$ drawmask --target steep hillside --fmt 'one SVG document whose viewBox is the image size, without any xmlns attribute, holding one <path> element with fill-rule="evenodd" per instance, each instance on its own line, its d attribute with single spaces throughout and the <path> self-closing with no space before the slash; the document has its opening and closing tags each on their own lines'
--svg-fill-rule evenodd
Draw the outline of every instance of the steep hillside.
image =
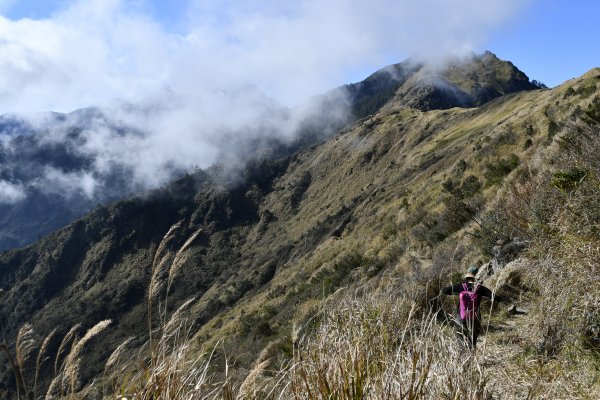
<svg viewBox="0 0 600 400">
<path fill-rule="evenodd" d="M 108 204 L 148 190 L 158 185 L 160 178 L 152 178 L 159 173 L 171 180 L 184 175 L 192 166 L 184 167 L 168 160 L 159 171 L 153 171 L 145 163 L 146 152 L 152 149 L 155 133 L 137 126 L 147 110 L 130 107 L 132 110 L 91 108 L 78 110 L 68 114 L 48 113 L 38 116 L 35 124 L 24 117 L 0 116 L 0 250 L 22 247 L 57 229 L 65 226 L 94 209 L 98 204 Z M 232 164 L 234 159 L 239 165 L 258 154 L 275 157 L 287 154 L 322 139 L 324 133 L 337 128 L 343 122 L 320 111 L 307 112 L 315 121 L 305 122 L 291 138 L 286 138 L 266 125 L 245 129 L 245 136 L 233 132 L 223 132 L 218 135 L 220 142 L 211 144 L 219 154 L 216 159 L 223 165 Z M 269 103 L 269 113 L 277 115 L 273 119 L 285 119 L 288 112 L 283 108 Z M 124 158 L 119 152 L 128 150 L 139 152 Z M 235 164 L 227 169 L 234 171 L 239 168 Z M 198 143 L 189 145 L 199 147 Z"/>
<path fill-rule="evenodd" d="M 24 117 L 10 116 L 0 117 L 0 250 L 22 247 L 84 215 L 99 204 L 107 204 L 147 189 L 152 184 L 140 178 L 139 166 L 148 163 L 143 152 L 133 161 L 119 154 L 117 149 L 137 143 L 139 147 L 146 148 L 156 140 L 139 121 L 147 118 L 147 107 L 129 105 L 114 109 L 86 108 L 68 114 L 50 113 L 36 117 L 35 124 Z M 336 89 L 309 102 L 305 110 L 289 110 L 254 89 L 231 95 L 233 99 L 250 97 L 255 104 L 263 104 L 264 122 L 258 122 L 252 127 L 243 127 L 243 135 L 230 131 L 214 133 L 215 139 L 208 142 L 219 151 L 216 162 L 229 169 L 234 169 L 257 154 L 286 155 L 321 141 L 330 134 L 357 119 L 376 112 L 390 101 L 423 110 L 478 106 L 503 94 L 536 88 L 525 75 L 510 63 L 499 59 L 489 52 L 453 63 L 443 70 L 433 70 L 410 61 L 386 67 L 359 83 Z M 187 169 L 168 161 L 156 172 L 171 177 L 181 176 Z M 293 132 L 281 133 L 278 124 L 285 125 L 298 118 L 302 120 Z M 204 162 L 199 155 L 198 164 Z"/>
<path fill-rule="evenodd" d="M 561 128 L 583 116 L 599 93 L 600 69 L 552 90 L 539 90 L 505 95 L 477 108 L 455 108 L 425 111 L 406 106 L 410 91 L 400 86 L 379 113 L 355 122 L 326 141 L 286 157 L 252 162 L 245 171 L 241 183 L 217 172 L 189 175 L 162 190 L 99 209 L 27 248 L 3 253 L 0 257 L 0 286 L 4 292 L 0 308 L 5 338 L 15 338 L 21 325 L 29 321 L 40 336 L 58 327 L 60 338 L 77 322 L 88 328 L 100 320 L 112 319 L 112 325 L 90 343 L 82 365 L 82 383 L 101 372 L 106 359 L 117 344 L 134 335 L 133 348 L 147 340 L 147 296 L 153 258 L 159 243 L 172 224 L 183 221 L 165 247 L 173 255 L 194 232 L 198 233 L 172 277 L 169 294 L 161 285 L 160 302 L 169 314 L 191 297 L 196 299 L 189 307 L 199 353 L 221 341 L 225 350 L 214 357 L 218 365 L 229 354 L 240 375 L 266 350 L 272 363 L 293 352 L 291 338 L 294 326 L 305 326 L 328 297 L 343 287 L 379 288 L 395 280 L 424 279 L 437 258 L 448 256 L 439 249 L 461 248 L 448 273 L 461 271 L 464 264 L 485 257 L 491 243 L 508 237 L 475 233 L 490 210 L 494 209 L 512 181 L 526 170 L 552 168 L 544 154 L 556 150 Z M 470 107 L 489 96 L 518 90 L 519 86 L 501 88 L 494 83 L 477 86 L 470 73 L 449 69 L 445 80 L 469 95 Z M 11 388 L 9 367 L 2 369 L 3 389 Z M 442 95 L 450 106 L 459 97 Z M 484 72 L 501 83 L 505 76 Z M 60 344 L 57 338 L 50 346 L 54 352 Z M 472 243 L 472 236 L 479 236 L 479 244 Z M 486 54 L 478 62 L 486 63 Z"/>
</svg>

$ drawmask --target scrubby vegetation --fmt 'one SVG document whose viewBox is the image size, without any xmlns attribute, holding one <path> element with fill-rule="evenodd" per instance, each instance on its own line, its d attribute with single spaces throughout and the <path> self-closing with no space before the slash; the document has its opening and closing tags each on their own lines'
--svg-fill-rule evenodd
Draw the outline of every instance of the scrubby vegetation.
<svg viewBox="0 0 600 400">
<path fill-rule="evenodd" d="M 49 390 L 58 398 L 195 399 L 388 399 L 597 398 L 600 393 L 600 291 L 597 268 L 600 257 L 600 101 L 598 97 L 566 96 L 561 88 L 532 94 L 519 94 L 478 109 L 422 112 L 398 106 L 356 124 L 324 144 L 281 161 L 256 164 L 245 185 L 230 189 L 208 185 L 166 217 L 184 220 L 159 241 L 133 242 L 139 253 L 111 254 L 129 274 L 134 268 L 145 271 L 145 280 L 136 281 L 134 295 L 143 303 L 121 321 L 105 322 L 78 339 L 80 327 L 39 341 L 29 325 L 13 344 L 7 337 L 2 349 L 19 398 L 42 398 Z M 455 298 L 439 296 L 440 288 L 457 282 L 468 264 L 479 264 L 483 283 L 508 301 L 504 304 L 485 302 L 482 310 L 484 334 L 476 352 L 469 351 L 454 330 Z M 132 203 L 118 209 L 135 229 L 119 226 L 124 233 L 98 243 L 84 256 L 87 267 L 111 240 L 123 244 L 150 228 L 132 217 Z M 87 353 L 95 343 L 112 344 L 104 353 L 102 371 L 92 379 L 84 374 Z M 23 306 L 12 294 L 2 306 L 4 322 L 11 316 L 5 310 Z M 98 229 L 88 219 L 73 236 Z M 550 139 L 546 129 L 550 115 L 558 129 Z M 593 73 L 572 85 L 589 85 Z M 158 219 L 162 207 L 149 208 Z M 107 211 L 100 219 L 117 219 Z M 100 278 L 90 273 L 85 284 Z M 94 261 L 105 268 L 111 261 Z M 124 288 L 119 296 L 132 298 Z M 169 227 L 163 223 L 160 237 Z"/>
</svg>

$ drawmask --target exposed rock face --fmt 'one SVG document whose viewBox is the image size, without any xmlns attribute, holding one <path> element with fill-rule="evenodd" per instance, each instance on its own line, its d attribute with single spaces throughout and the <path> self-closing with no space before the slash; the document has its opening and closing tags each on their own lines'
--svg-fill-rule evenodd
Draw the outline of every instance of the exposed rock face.
<svg viewBox="0 0 600 400">
<path fill-rule="evenodd" d="M 433 75 L 420 77 L 410 84 L 402 87 L 398 92 L 394 100 L 410 107 L 426 111 L 437 109 L 446 109 L 456 107 L 474 107 L 474 102 L 470 95 L 463 91 L 457 86 L 438 76 Z"/>
<path fill-rule="evenodd" d="M 523 251 L 529 246 L 530 242 L 521 238 L 514 238 L 511 242 L 504 244 L 500 244 L 492 248 L 493 253 L 492 266 L 493 271 L 497 271 L 502 268 L 507 264 L 517 258 L 519 254 Z"/>
</svg>

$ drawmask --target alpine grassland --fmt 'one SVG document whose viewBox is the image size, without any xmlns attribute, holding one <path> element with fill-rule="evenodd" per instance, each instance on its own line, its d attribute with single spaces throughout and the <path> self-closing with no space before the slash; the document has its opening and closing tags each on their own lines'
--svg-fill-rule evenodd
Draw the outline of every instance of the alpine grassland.
<svg viewBox="0 0 600 400">
<path fill-rule="evenodd" d="M 421 109 L 405 105 L 414 88 L 400 87 L 379 109 L 380 97 L 359 107 L 366 114 L 326 139 L 284 157 L 253 162 L 234 185 L 201 172 L 187 176 L 162 191 L 101 208 L 30 247 L 1 254 L 2 272 L 12 267 L 11 286 L 0 298 L 2 375 L 8 381 L 0 396 L 17 399 L 251 399 L 600 399 L 600 69 L 595 69 L 556 88 L 515 91 L 469 108 Z M 457 296 L 441 295 L 441 289 L 461 281 L 469 265 L 479 266 L 477 278 L 503 301 L 484 301 L 481 306 L 482 333 L 476 349 L 470 349 L 456 329 Z M 471 74 L 452 69 L 446 79 L 467 91 Z M 502 65 L 500 77 L 512 76 Z"/>
</svg>

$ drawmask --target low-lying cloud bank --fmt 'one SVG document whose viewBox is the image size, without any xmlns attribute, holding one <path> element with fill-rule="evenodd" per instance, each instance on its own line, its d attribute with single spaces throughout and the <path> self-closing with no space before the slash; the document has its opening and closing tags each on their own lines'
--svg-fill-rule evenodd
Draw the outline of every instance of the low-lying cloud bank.
<svg viewBox="0 0 600 400">
<path fill-rule="evenodd" d="M 292 139 L 302 122 L 318 111 L 320 118 L 342 120 L 348 111 L 342 91 L 335 94 L 339 101 L 329 101 L 326 107 L 309 97 L 341 84 L 350 70 L 373 69 L 391 57 L 398 59 L 410 54 L 434 64 L 481 48 L 488 33 L 510 20 L 528 1 L 425 0 L 415 1 L 379 0 L 302 0 L 291 3 L 271 0 L 229 1 L 190 1 L 176 29 L 168 28 L 148 11 L 152 4 L 144 1 L 106 0 L 67 1 L 47 19 L 0 20 L 0 113 L 25 113 L 49 159 L 47 165 L 25 165 L 0 171 L 0 203 L 20 202 L 33 189 L 67 197 L 74 195 L 95 198 L 104 192 L 108 179 L 124 180 L 117 187 L 130 191 L 164 184 L 177 172 L 197 167 L 205 168 L 222 159 L 232 166 L 244 164 L 244 143 L 271 138 Z M 16 161 L 25 148 L 14 143 L 14 131 L 0 133 L 0 156 Z M 90 110 L 64 116 L 31 114 L 49 110 L 65 112 L 89 106 L 101 106 L 102 113 Z M 79 161 L 65 166 L 55 156 L 62 151 Z M 6 10 L 11 2 L 0 4 Z"/>
</svg>

